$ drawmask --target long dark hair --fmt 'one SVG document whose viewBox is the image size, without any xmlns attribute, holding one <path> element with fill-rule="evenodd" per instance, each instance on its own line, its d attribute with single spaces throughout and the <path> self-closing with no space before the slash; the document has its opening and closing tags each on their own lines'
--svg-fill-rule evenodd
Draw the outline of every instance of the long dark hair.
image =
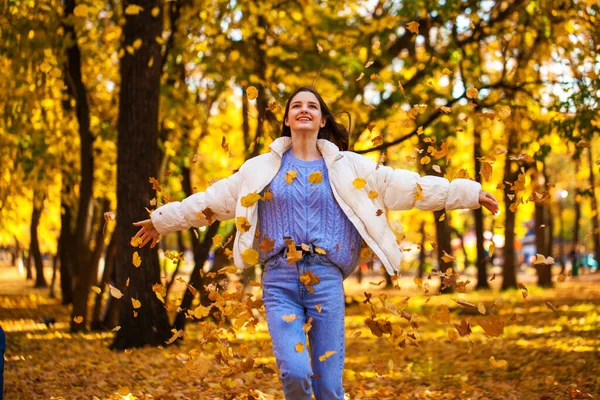
<svg viewBox="0 0 600 400">
<path fill-rule="evenodd" d="M 319 102 L 322 115 L 326 120 L 326 123 L 324 127 L 319 129 L 318 139 L 325 139 L 335 144 L 340 150 L 344 151 L 348 150 L 349 140 L 349 133 L 345 126 L 335 120 L 335 115 L 330 110 L 319 93 L 315 89 L 308 87 L 300 87 L 290 96 L 286 104 L 282 127 L 282 131 L 281 136 L 291 137 L 291 128 L 284 123 L 288 116 L 290 104 L 294 97 L 301 92 L 309 92 L 315 95 Z M 349 118 L 351 114 L 347 113 Z"/>
</svg>

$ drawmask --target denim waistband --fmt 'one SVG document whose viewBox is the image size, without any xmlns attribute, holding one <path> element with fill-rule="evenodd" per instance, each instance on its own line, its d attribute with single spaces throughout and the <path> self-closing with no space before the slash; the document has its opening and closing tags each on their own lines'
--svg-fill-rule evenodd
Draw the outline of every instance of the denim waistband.
<svg viewBox="0 0 600 400">
<path fill-rule="evenodd" d="M 301 260 L 308 265 L 323 265 L 337 267 L 337 265 L 333 264 L 326 256 L 316 253 L 312 254 L 306 253 Z M 286 257 L 284 257 L 283 252 L 277 254 L 273 256 L 264 263 L 265 267 L 271 268 L 291 266 Z"/>
</svg>

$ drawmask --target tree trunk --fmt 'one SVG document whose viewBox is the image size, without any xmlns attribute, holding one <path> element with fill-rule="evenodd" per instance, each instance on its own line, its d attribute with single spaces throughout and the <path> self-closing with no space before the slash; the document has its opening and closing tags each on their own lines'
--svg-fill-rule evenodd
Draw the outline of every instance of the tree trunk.
<svg viewBox="0 0 600 400">
<path fill-rule="evenodd" d="M 14 236 L 15 242 L 14 252 L 13 252 L 12 256 L 11 265 L 14 266 L 18 266 L 18 260 L 21 254 L 20 242 L 16 236 Z"/>
<path fill-rule="evenodd" d="M 32 218 L 31 219 L 30 236 L 31 240 L 30 247 L 30 253 L 34 261 L 36 273 L 35 288 L 45 288 L 48 286 L 44 276 L 44 271 L 37 233 L 45 196 L 44 195 L 40 201 L 36 201 L 34 193 Z"/>
<path fill-rule="evenodd" d="M 152 285 L 161 282 L 157 248 L 133 249 L 128 242 L 137 230 L 131 223 L 148 217 L 144 209 L 155 195 L 148 181 L 149 177 L 156 177 L 158 170 L 157 159 L 158 119 L 161 65 L 161 47 L 154 39 L 162 34 L 163 16 L 161 12 L 155 18 L 150 14 L 155 7 L 162 11 L 162 0 L 140 0 L 137 4 L 144 10 L 136 15 L 126 15 L 123 31 L 123 47 L 130 46 L 137 39 L 142 40 L 143 45 L 132 54 L 127 51 L 121 61 L 121 80 L 118 129 L 117 188 L 117 225 L 116 229 L 117 253 L 116 257 L 117 287 L 125 294 L 120 300 L 119 320 L 121 326 L 111 347 L 118 350 L 147 345 L 163 345 L 171 335 L 169 322 L 165 308 L 152 291 Z M 140 253 L 142 264 L 138 269 L 132 263 L 134 250 Z M 131 298 L 141 302 L 141 307 L 134 310 Z M 129 287 L 124 285 L 129 279 Z"/>
<path fill-rule="evenodd" d="M 505 183 L 503 192 L 504 196 L 505 214 L 505 245 L 503 251 L 504 262 L 503 273 L 502 290 L 517 287 L 516 273 L 515 240 L 515 226 L 516 212 L 511 210 L 511 200 L 508 196 L 516 196 L 512 199 L 516 202 L 517 198 L 515 193 L 511 193 L 510 185 Z M 511 172 L 511 162 L 509 158 L 514 149 L 516 139 L 514 130 L 508 130 L 508 143 L 507 147 L 509 151 L 506 155 L 504 170 L 504 182 L 513 182 L 517 177 L 517 173 Z"/>
<path fill-rule="evenodd" d="M 419 278 L 423 278 L 424 273 L 425 269 L 426 254 L 425 245 L 425 222 L 423 219 L 421 222 L 420 229 L 421 237 L 419 253 L 419 263 L 418 272 L 417 274 Z"/>
<path fill-rule="evenodd" d="M 594 246 L 595 256 L 596 261 L 600 264 L 600 227 L 598 211 L 598 205 L 595 190 L 594 165 L 592 153 L 592 148 L 591 145 L 588 149 L 589 177 L 591 191 L 592 221 L 592 227 L 593 225 L 592 233 Z M 600 271 L 599 267 L 596 272 Z"/>
<path fill-rule="evenodd" d="M 30 248 L 27 252 L 25 267 L 26 271 L 26 280 L 33 280 L 33 273 L 31 263 L 32 263 L 32 259 L 31 246 Z"/>
<path fill-rule="evenodd" d="M 581 206 L 580 202 L 581 196 L 577 187 L 574 193 L 574 199 L 573 201 L 575 213 L 575 217 L 573 229 L 572 248 L 572 252 L 573 250 L 577 256 L 579 244 L 580 225 L 581 213 Z M 580 164 L 580 158 L 575 161 L 575 176 L 577 176 L 579 172 Z"/>
<path fill-rule="evenodd" d="M 105 263 L 101 281 L 99 287 L 104 288 L 106 283 L 111 283 L 110 279 L 113 272 L 114 260 L 114 253 L 116 246 L 116 235 L 113 233 L 105 252 Z M 91 330 L 102 330 L 108 327 L 103 324 L 101 315 L 104 291 L 100 293 L 96 293 L 93 311 L 91 321 Z M 107 297 L 111 297 L 109 293 Z"/>
<path fill-rule="evenodd" d="M 440 217 L 445 213 L 445 209 L 440 211 L 435 211 L 434 215 L 436 227 L 437 254 L 439 267 L 441 272 L 445 272 L 449 268 L 454 268 L 454 261 L 446 262 L 442 259 L 445 251 L 448 255 L 452 255 L 451 242 L 450 237 L 451 231 L 446 219 L 439 221 Z M 454 293 L 454 286 L 444 287 L 441 283 L 440 290 L 441 293 Z"/>
<path fill-rule="evenodd" d="M 545 200 L 543 201 L 535 201 L 535 222 L 536 252 L 545 256 L 551 256 L 552 250 L 550 240 L 552 233 L 547 211 L 549 200 Z M 551 287 L 552 285 L 551 266 L 546 264 L 535 264 L 535 268 L 538 276 L 538 286 L 543 287 Z M 544 193 L 544 187 L 546 184 L 546 177 L 538 171 L 536 171 L 535 182 L 538 182 L 536 185 L 536 191 L 540 193 Z M 539 178 L 543 177 L 543 184 L 539 183 Z"/>
<path fill-rule="evenodd" d="M 475 290 L 489 289 L 487 270 L 487 261 L 484 246 L 484 235 L 483 210 L 480 206 L 480 208 L 473 210 L 473 214 L 475 222 L 476 244 L 476 248 L 477 256 L 476 260 L 477 272 L 477 283 Z M 473 154 L 475 166 L 475 178 L 477 182 L 481 183 L 482 178 L 480 173 L 481 167 L 480 156 L 481 158 L 481 131 L 479 126 L 476 126 L 474 133 L 474 139 Z"/>
<path fill-rule="evenodd" d="M 70 187 L 63 185 L 61 192 L 61 227 L 59 239 L 58 250 L 60 261 L 60 283 L 63 305 L 71 304 L 73 302 L 72 277 L 73 275 L 72 258 L 68 251 L 73 245 L 73 240 L 71 232 L 71 219 L 72 221 L 71 207 L 65 202 L 67 193 L 70 193 Z"/>
<path fill-rule="evenodd" d="M 57 250 L 55 256 L 54 254 L 53 261 L 52 276 L 49 291 L 49 296 L 50 298 L 54 298 L 56 297 L 55 290 L 55 286 L 57 271 L 59 267 L 60 259 L 59 255 L 60 253 L 60 241 L 59 241 L 57 246 Z"/>
<path fill-rule="evenodd" d="M 86 89 L 82 80 L 81 55 L 77 42 L 77 37 L 73 25 L 64 23 L 65 36 L 73 38 L 66 49 L 65 82 L 69 95 L 75 99 L 75 109 L 78 125 L 78 130 L 80 142 L 80 169 L 81 179 L 79 185 L 79 199 L 74 239 L 75 247 L 69 250 L 73 258 L 73 305 L 71 323 L 71 331 L 77 331 L 85 329 L 87 318 L 87 305 L 93 270 L 92 261 L 92 253 L 89 246 L 92 226 L 91 215 L 94 177 L 94 158 L 93 145 L 94 139 L 90 130 L 90 115 Z M 71 17 L 76 5 L 74 0 L 65 0 L 65 7 L 64 12 L 65 18 Z M 83 322 L 79 324 L 72 321 L 75 316 L 83 316 Z"/>
</svg>

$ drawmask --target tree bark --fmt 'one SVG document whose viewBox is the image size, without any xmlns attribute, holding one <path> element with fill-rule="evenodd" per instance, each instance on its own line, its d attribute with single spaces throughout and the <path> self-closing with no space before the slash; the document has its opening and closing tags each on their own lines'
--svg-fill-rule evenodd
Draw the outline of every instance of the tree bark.
<svg viewBox="0 0 600 400">
<path fill-rule="evenodd" d="M 425 221 L 423 220 L 422 219 L 420 229 L 421 237 L 419 253 L 419 258 L 418 277 L 421 278 L 423 277 L 425 269 L 426 254 L 425 247 Z"/>
<path fill-rule="evenodd" d="M 61 191 L 61 227 L 58 246 L 60 262 L 60 283 L 63 305 L 71 304 L 73 300 L 72 279 L 73 273 L 72 263 L 73 259 L 69 253 L 69 248 L 72 248 L 73 240 L 71 230 L 71 224 L 72 218 L 71 207 L 65 202 L 67 194 L 70 192 L 70 187 L 63 183 L 63 187 Z"/>
<path fill-rule="evenodd" d="M 476 248 L 477 256 L 476 260 L 477 270 L 477 283 L 475 290 L 489 289 L 487 270 L 487 261 L 484 246 L 484 235 L 483 210 L 481 207 L 473 210 L 473 214 L 475 222 L 476 244 Z M 481 183 L 482 178 L 479 172 L 482 166 L 480 161 L 481 153 L 481 130 L 478 124 L 476 124 L 474 135 L 473 155 L 475 166 L 475 178 L 477 182 Z"/>
<path fill-rule="evenodd" d="M 35 288 L 45 288 L 48 286 L 44 276 L 44 271 L 41 253 L 40 251 L 37 230 L 41 216 L 45 195 L 40 200 L 36 200 L 34 194 L 32 218 L 31 217 L 30 236 L 31 240 L 30 247 L 30 253 L 34 261 L 35 269 L 36 271 Z"/>
<path fill-rule="evenodd" d="M 588 149 L 589 177 L 591 191 L 592 221 L 592 227 L 593 225 L 592 233 L 594 246 L 595 256 L 596 261 L 600 264 L 600 226 L 598 212 L 598 205 L 596 196 L 595 191 L 595 183 L 594 170 L 593 172 L 594 165 L 592 153 L 592 148 L 591 145 Z M 600 273 L 600 267 L 595 271 Z"/>
<path fill-rule="evenodd" d="M 116 229 L 117 253 L 116 257 L 117 287 L 125 294 L 120 300 L 119 320 L 121 326 L 111 347 L 118 350 L 147 345 L 163 345 L 170 336 L 170 326 L 165 308 L 152 291 L 152 285 L 161 282 L 157 248 L 133 249 L 129 243 L 136 230 L 132 222 L 148 218 L 144 209 L 155 195 L 147 180 L 157 175 L 158 170 L 157 159 L 158 119 L 161 65 L 161 49 L 154 39 L 162 34 L 163 16 L 161 12 L 155 18 L 150 14 L 155 7 L 162 11 L 162 0 L 142 0 L 137 3 L 144 10 L 136 15 L 126 15 L 123 31 L 123 47 L 130 46 L 137 39 L 142 39 L 142 46 L 132 54 L 127 51 L 121 61 L 121 80 L 118 129 L 117 179 L 117 225 Z M 137 269 L 132 263 L 133 251 L 138 251 L 143 264 Z M 141 308 L 133 309 L 132 298 L 141 301 Z M 129 286 L 124 285 L 129 279 Z"/>
<path fill-rule="evenodd" d="M 505 290 L 517 287 L 516 271 L 515 242 L 515 226 L 516 212 L 512 211 L 510 205 L 513 200 L 517 201 L 516 195 L 511 192 L 510 185 L 505 183 L 503 192 L 505 209 L 505 245 L 503 251 L 504 262 L 503 273 L 502 290 Z M 508 143 L 507 147 L 509 151 L 506 155 L 504 170 L 504 182 L 514 182 L 518 174 L 511 171 L 511 162 L 509 158 L 514 150 L 516 139 L 514 130 L 508 130 Z M 508 196 L 516 196 L 511 200 Z"/>
<path fill-rule="evenodd" d="M 552 230 L 548 215 L 548 206 L 549 200 L 535 201 L 535 220 L 536 252 L 545 256 L 551 256 L 552 250 L 550 239 L 552 235 Z M 551 266 L 546 264 L 535 264 L 535 268 L 537 272 L 538 278 L 537 284 L 541 287 L 552 287 Z M 546 184 L 546 176 L 539 171 L 536 171 L 536 176 L 533 177 L 536 182 L 536 191 L 540 193 L 544 193 L 544 187 Z M 543 178 L 543 183 L 540 183 L 540 178 Z"/>
<path fill-rule="evenodd" d="M 114 260 L 114 253 L 116 246 L 116 235 L 113 233 L 106 249 L 104 258 L 105 262 L 102 277 L 99 286 L 104 289 L 105 284 L 110 283 L 110 279 L 113 272 Z M 102 306 L 104 294 L 104 291 L 100 293 L 96 293 L 91 320 L 91 330 L 102 330 L 108 327 L 103 324 L 101 316 Z"/>
</svg>

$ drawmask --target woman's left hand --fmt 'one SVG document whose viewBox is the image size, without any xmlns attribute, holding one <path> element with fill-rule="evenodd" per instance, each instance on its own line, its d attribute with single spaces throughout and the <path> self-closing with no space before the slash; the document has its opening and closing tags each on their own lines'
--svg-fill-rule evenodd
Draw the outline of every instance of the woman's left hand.
<svg viewBox="0 0 600 400">
<path fill-rule="evenodd" d="M 493 215 L 497 214 L 499 210 L 498 205 L 498 203 L 496 199 L 493 195 L 488 192 L 481 191 L 479 195 L 479 204 L 488 209 Z"/>
</svg>

